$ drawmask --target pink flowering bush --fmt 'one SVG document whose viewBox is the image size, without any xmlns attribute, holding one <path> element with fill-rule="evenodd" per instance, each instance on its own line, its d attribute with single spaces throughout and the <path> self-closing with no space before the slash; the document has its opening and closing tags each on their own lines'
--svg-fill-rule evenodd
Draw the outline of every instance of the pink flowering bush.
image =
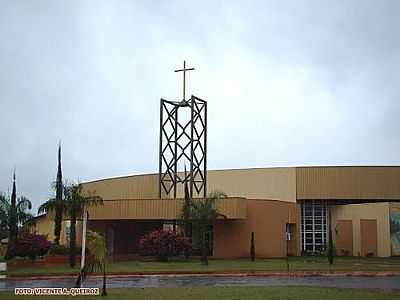
<svg viewBox="0 0 400 300">
<path fill-rule="evenodd" d="M 25 257 L 29 257 L 33 259 L 38 256 L 42 256 L 46 254 L 49 250 L 51 246 L 51 242 L 46 239 L 48 238 L 44 235 L 40 235 L 27 233 L 22 233 L 17 238 L 15 251 L 16 256 Z"/>
<path fill-rule="evenodd" d="M 185 255 L 191 252 L 192 246 L 188 238 L 184 237 L 182 233 L 174 231 L 168 230 L 157 230 L 143 236 L 139 243 L 139 253 L 144 256 L 154 256 L 160 261 L 168 261 L 168 259 L 174 256 Z"/>
</svg>

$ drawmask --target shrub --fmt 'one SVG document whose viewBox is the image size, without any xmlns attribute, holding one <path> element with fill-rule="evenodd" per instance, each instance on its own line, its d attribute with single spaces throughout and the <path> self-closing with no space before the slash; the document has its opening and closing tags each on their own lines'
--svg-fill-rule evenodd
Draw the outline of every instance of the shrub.
<svg viewBox="0 0 400 300">
<path fill-rule="evenodd" d="M 0 245 L 0 257 L 4 257 L 6 254 L 7 249 L 7 245 Z"/>
<path fill-rule="evenodd" d="M 62 245 L 52 244 L 49 250 L 48 254 L 51 255 L 69 255 L 70 248 Z M 76 254 L 77 256 L 81 255 L 82 248 L 78 247 L 76 249 Z M 86 249 L 85 253 L 88 253 L 88 249 Z"/>
<path fill-rule="evenodd" d="M 169 258 L 175 256 L 184 255 L 190 252 L 192 247 L 189 239 L 185 237 L 182 233 L 169 230 L 157 230 L 143 236 L 139 243 L 139 253 L 144 256 L 154 256 L 160 261 L 168 261 Z"/>
<path fill-rule="evenodd" d="M 69 253 L 69 248 L 66 247 L 62 245 L 52 244 L 50 248 L 49 253 L 51 255 L 68 255 Z"/>
<path fill-rule="evenodd" d="M 24 234 L 19 235 L 16 242 L 16 247 L 15 252 L 16 256 L 24 257 L 28 257 L 33 259 L 38 256 L 42 256 L 47 253 L 51 246 L 51 242 L 46 239 L 48 238 L 44 235 L 40 235 L 27 233 L 22 233 Z"/>
</svg>

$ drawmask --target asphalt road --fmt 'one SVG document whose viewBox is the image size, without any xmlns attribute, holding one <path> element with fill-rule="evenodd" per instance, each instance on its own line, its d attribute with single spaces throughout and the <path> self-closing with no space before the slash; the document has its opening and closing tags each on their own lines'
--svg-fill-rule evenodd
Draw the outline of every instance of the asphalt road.
<svg viewBox="0 0 400 300">
<path fill-rule="evenodd" d="M 370 289 L 391 290 L 400 290 L 400 277 L 331 277 L 327 276 L 303 277 L 299 277 L 247 276 L 243 277 L 235 276 L 223 276 L 219 277 L 211 276 L 170 276 L 150 275 L 141 277 L 115 276 L 109 277 L 106 285 L 110 288 L 134 288 L 157 287 L 190 287 L 213 286 L 308 286 L 329 287 L 352 288 Z M 11 278 L 7 279 L 0 279 L 0 290 L 12 290 L 17 287 L 64 287 L 69 288 L 74 287 L 75 279 L 71 278 L 43 279 L 20 279 Z M 88 278 L 84 285 L 86 287 L 102 287 L 102 277 L 96 277 L 94 278 Z"/>
</svg>

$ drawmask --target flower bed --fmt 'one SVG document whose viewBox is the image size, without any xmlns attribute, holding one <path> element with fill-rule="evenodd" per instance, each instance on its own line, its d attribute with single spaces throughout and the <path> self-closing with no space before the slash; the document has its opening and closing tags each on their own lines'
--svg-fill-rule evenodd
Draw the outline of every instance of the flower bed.
<svg viewBox="0 0 400 300">
<path fill-rule="evenodd" d="M 48 264 L 65 264 L 69 263 L 69 256 L 67 255 L 62 255 L 53 254 L 45 256 L 45 263 Z M 79 263 L 81 259 L 81 256 L 76 256 L 75 262 Z"/>
</svg>

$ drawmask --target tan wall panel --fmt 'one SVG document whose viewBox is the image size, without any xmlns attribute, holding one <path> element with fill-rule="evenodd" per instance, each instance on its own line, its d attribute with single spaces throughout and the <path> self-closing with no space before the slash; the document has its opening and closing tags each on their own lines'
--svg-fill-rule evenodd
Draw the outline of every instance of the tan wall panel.
<svg viewBox="0 0 400 300">
<path fill-rule="evenodd" d="M 376 219 L 369 220 L 367 219 L 361 219 L 360 222 L 361 247 L 361 254 L 362 256 L 366 256 L 371 253 L 375 257 L 377 253 L 377 223 Z"/>
<path fill-rule="evenodd" d="M 303 167 L 301 168 L 296 168 L 297 194 L 297 199 L 375 199 L 379 200 L 390 199 L 400 199 L 400 167 Z"/>
<path fill-rule="evenodd" d="M 348 255 L 349 256 L 353 256 L 353 227 L 352 220 L 337 220 L 335 229 L 336 231 L 336 252 L 338 256 Z"/>
<path fill-rule="evenodd" d="M 247 200 L 247 219 L 243 220 L 221 221 L 217 221 L 214 227 L 214 257 L 226 258 L 237 257 L 249 257 L 250 253 L 250 246 L 251 232 L 255 232 L 255 245 L 257 257 L 281 257 L 286 256 L 286 241 L 285 236 L 286 224 L 289 220 L 290 214 L 290 222 L 296 224 L 296 231 L 295 236 L 299 236 L 298 207 L 296 204 L 282 201 L 256 200 Z M 297 244 L 297 251 L 293 250 L 299 254 L 299 247 Z"/>
<path fill-rule="evenodd" d="M 208 178 L 207 191 L 209 192 L 217 190 L 224 192 L 230 197 L 244 197 L 250 199 L 265 199 L 287 201 L 292 202 L 296 202 L 296 175 L 295 168 L 255 168 L 253 169 L 214 170 L 208 171 Z M 178 189 L 178 198 L 183 197 L 184 193 L 182 184 Z"/>
<path fill-rule="evenodd" d="M 378 233 L 377 238 L 377 256 L 382 257 L 387 257 L 391 255 L 391 251 L 389 227 L 389 203 L 373 203 L 369 204 L 364 204 L 342 205 L 336 206 L 332 208 L 332 224 L 336 230 L 338 220 L 351 220 L 353 225 L 353 255 L 356 256 L 361 255 L 361 236 L 360 219 L 376 219 L 377 223 L 377 229 Z M 334 241 L 336 241 L 335 230 L 333 230 Z"/>
<path fill-rule="evenodd" d="M 265 168 L 263 169 L 214 170 L 208 171 L 208 181 L 207 188 L 208 192 L 219 190 L 224 192 L 230 197 L 244 197 L 254 199 L 266 199 L 296 202 L 296 173 L 295 168 Z M 150 174 L 148 175 L 141 175 L 107 179 L 84 183 L 83 182 L 84 190 L 95 192 L 105 200 L 126 199 L 154 199 L 158 198 L 158 174 Z M 179 183 L 177 191 L 177 198 L 183 198 L 184 194 L 183 189 L 183 185 Z M 172 192 L 169 198 L 173 198 Z M 183 177 L 183 172 L 179 174 Z M 165 194 L 162 195 L 166 199 Z"/>
<path fill-rule="evenodd" d="M 150 174 L 146 175 L 141 175 L 113 178 L 83 183 L 84 190 L 94 192 L 104 200 L 127 199 L 154 199 L 159 197 L 158 190 L 158 174 Z"/>
<path fill-rule="evenodd" d="M 137 199 L 126 199 L 122 200 L 114 200 L 104 201 L 105 204 L 89 208 L 90 220 L 97 220 L 122 219 L 171 220 L 176 219 L 180 217 L 183 201 L 182 199 L 147 199 L 143 200 Z M 231 219 L 239 219 L 246 218 L 246 199 L 242 198 L 226 198 L 224 199 L 219 199 L 216 204 L 218 211 Z"/>
<path fill-rule="evenodd" d="M 227 170 L 208 170 L 208 191 L 220 190 L 232 197 L 245 197 L 251 199 L 268 199 L 294 202 L 299 199 L 400 199 L 400 167 L 303 167 L 299 168 L 263 168 Z M 106 179 L 84 183 L 84 189 L 96 192 L 105 200 L 122 199 L 153 199 L 158 198 L 158 174 L 149 174 Z M 183 198 L 183 185 L 178 185 L 177 198 Z"/>
</svg>

